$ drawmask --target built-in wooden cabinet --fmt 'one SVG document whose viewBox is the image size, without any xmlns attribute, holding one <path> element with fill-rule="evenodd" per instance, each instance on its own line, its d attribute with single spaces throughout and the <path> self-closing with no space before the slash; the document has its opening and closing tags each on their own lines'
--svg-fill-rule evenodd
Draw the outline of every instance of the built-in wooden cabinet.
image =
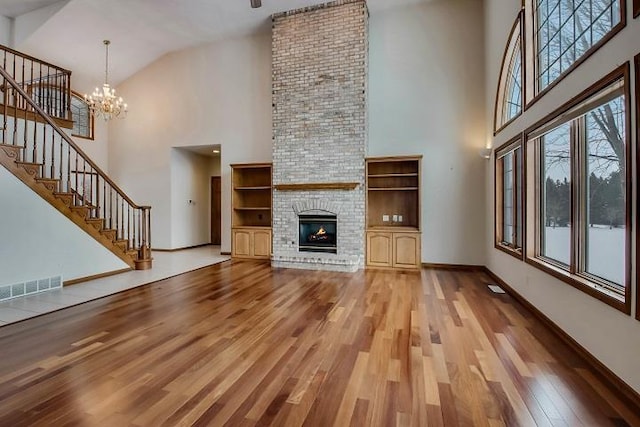
<svg viewBox="0 0 640 427">
<path fill-rule="evenodd" d="M 421 156 L 401 156 L 397 157 L 366 158 L 367 207 L 366 230 L 366 267 L 417 269 L 421 267 L 420 197 Z"/>
<path fill-rule="evenodd" d="M 265 227 L 237 227 L 232 229 L 232 256 L 238 258 L 246 258 L 269 259 L 271 254 L 271 228 Z"/>
<path fill-rule="evenodd" d="M 232 256 L 238 258 L 269 259 L 271 255 L 272 241 L 271 237 L 272 209 L 272 176 L 270 163 L 252 163 L 248 164 L 231 164 L 232 170 Z"/>
</svg>

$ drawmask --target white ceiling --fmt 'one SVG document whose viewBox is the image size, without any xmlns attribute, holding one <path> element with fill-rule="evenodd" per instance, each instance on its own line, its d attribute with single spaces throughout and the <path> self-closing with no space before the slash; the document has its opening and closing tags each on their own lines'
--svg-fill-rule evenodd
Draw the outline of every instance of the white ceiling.
<svg viewBox="0 0 640 427">
<path fill-rule="evenodd" d="M 205 43 L 270 29 L 270 16 L 274 13 L 322 3 L 318 0 L 262 0 L 262 8 L 252 9 L 249 0 L 70 0 L 61 10 L 16 48 L 27 53 L 71 70 L 77 75 L 101 81 L 104 73 L 104 39 L 110 39 L 110 81 L 116 84 L 130 76 L 166 53 Z M 26 10 L 38 4 L 55 3 L 55 0 L 0 0 L 0 14 L 14 13 L 21 8 Z M 368 0 L 369 11 L 372 15 L 384 9 L 429 1 L 425 0 Z M 92 88 L 77 88 L 81 90 L 89 90 Z"/>
<path fill-rule="evenodd" d="M 61 0 L 0 0 L 0 15 L 13 18 L 49 5 L 59 2 Z"/>
</svg>

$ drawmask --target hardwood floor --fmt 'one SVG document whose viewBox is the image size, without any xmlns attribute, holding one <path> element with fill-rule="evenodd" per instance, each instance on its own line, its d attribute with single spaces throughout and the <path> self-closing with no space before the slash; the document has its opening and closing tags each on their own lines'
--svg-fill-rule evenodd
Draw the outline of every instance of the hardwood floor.
<svg viewBox="0 0 640 427">
<path fill-rule="evenodd" d="M 70 425 L 97 426 L 251 425 L 298 426 L 383 426 L 406 425 L 423 426 L 640 425 L 640 417 L 622 404 L 585 364 L 509 296 L 490 293 L 484 284 L 489 280 L 483 273 L 424 269 L 421 274 L 379 271 L 351 274 L 272 269 L 266 263 L 231 261 L 61 311 L 0 328 L 0 426 Z"/>
</svg>

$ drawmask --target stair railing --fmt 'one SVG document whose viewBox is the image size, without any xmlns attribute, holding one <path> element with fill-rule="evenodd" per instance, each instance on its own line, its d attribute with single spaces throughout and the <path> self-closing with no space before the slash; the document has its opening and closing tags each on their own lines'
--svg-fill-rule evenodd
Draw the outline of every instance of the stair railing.
<svg viewBox="0 0 640 427">
<path fill-rule="evenodd" d="M 49 116 L 61 119 L 72 120 L 71 113 L 71 98 L 70 94 L 71 84 L 71 71 L 62 68 L 14 50 L 5 46 L 0 45 L 0 59 L 2 68 L 9 73 L 22 89 L 32 97 L 36 102 Z M 30 109 L 29 105 L 12 90 L 5 90 L 3 105 L 4 104 L 17 109 Z"/>
<path fill-rule="evenodd" d="M 151 229 L 150 207 L 137 205 L 77 146 L 69 135 L 63 131 L 47 113 L 4 68 L 0 67 L 0 79 L 2 86 L 14 93 L 19 104 L 28 108 L 11 110 L 6 101 L 0 110 L 2 127 L 0 143 L 22 147 L 21 163 L 39 164 L 38 178 L 43 181 L 49 181 L 56 185 L 58 193 L 70 195 L 74 207 L 85 207 L 89 218 L 100 218 L 104 220 L 103 228 L 115 230 L 117 240 L 126 241 L 126 250 L 137 250 L 140 259 L 150 259 Z"/>
</svg>

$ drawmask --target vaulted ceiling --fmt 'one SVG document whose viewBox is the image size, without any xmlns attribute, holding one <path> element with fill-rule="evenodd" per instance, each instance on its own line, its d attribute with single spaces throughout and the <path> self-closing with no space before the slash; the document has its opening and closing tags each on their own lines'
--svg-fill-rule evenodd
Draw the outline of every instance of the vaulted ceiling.
<svg viewBox="0 0 640 427">
<path fill-rule="evenodd" d="M 110 81 L 117 84 L 166 53 L 197 45 L 268 30 L 270 26 L 270 16 L 274 13 L 322 3 L 318 0 L 262 0 L 262 8 L 252 9 L 249 0 L 68 0 L 63 0 L 59 5 L 64 5 L 24 40 L 15 46 L 19 50 L 49 61 L 71 70 L 76 74 L 94 79 L 101 79 L 104 72 L 104 49 L 102 41 L 109 38 L 112 42 L 110 49 Z M 42 6 L 55 3 L 55 0 L 0 0 L 0 14 L 7 16 L 16 16 Z M 372 15 L 385 9 L 434 0 L 367 0 Z"/>
</svg>

